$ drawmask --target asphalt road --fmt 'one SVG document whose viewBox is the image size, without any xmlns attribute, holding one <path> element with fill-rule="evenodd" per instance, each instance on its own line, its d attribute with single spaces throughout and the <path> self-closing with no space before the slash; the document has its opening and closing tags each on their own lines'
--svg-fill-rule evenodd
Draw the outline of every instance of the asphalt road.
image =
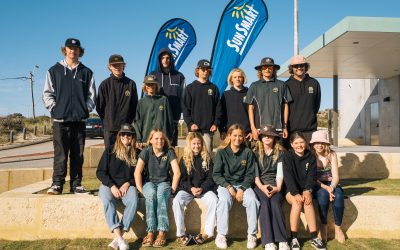
<svg viewBox="0 0 400 250">
<path fill-rule="evenodd" d="M 52 167 L 53 161 L 53 144 L 54 143 L 50 142 L 43 143 L 16 148 L 10 149 L 0 150 L 0 169 L 30 168 L 35 168 Z M 103 143 L 103 139 L 86 139 L 85 145 L 86 147 Z"/>
</svg>

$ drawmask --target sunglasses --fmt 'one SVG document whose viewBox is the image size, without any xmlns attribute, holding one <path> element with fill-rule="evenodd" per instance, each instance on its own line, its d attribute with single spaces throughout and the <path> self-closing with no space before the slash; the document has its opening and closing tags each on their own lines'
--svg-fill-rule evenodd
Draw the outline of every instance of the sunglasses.
<svg viewBox="0 0 400 250">
<path fill-rule="evenodd" d="M 209 68 L 200 68 L 200 70 L 204 72 L 212 70 Z"/>
<path fill-rule="evenodd" d="M 122 137 L 129 136 L 127 137 L 131 137 L 134 135 L 132 133 L 126 132 L 121 132 L 120 135 Z"/>
<path fill-rule="evenodd" d="M 272 71 L 273 69 L 274 71 L 274 66 L 271 65 L 267 66 L 265 65 L 261 67 L 263 69 L 261 70 L 266 70 L 267 69 Z"/>
<path fill-rule="evenodd" d="M 298 68 L 302 68 L 306 67 L 306 64 L 296 64 L 291 66 L 296 69 Z"/>
</svg>

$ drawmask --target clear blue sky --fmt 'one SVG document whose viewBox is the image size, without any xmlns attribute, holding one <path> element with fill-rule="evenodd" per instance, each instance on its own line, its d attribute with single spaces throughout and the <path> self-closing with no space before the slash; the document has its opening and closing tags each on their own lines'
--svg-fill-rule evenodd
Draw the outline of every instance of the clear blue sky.
<svg viewBox="0 0 400 250">
<path fill-rule="evenodd" d="M 193 71 L 197 61 L 203 58 L 210 59 L 215 35 L 221 14 L 229 0 L 205 0 L 201 1 L 187 0 L 145 0 L 141 1 L 125 0 L 116 1 L 94 0 L 70 0 L 66 1 L 52 0 L 14 0 L 10 1 L 2 1 L 0 12 L 1 37 L 0 42 L 0 78 L 26 76 L 36 63 L 40 68 L 35 71 L 34 95 L 36 115 L 49 115 L 42 102 L 41 97 L 45 75 L 48 68 L 63 58 L 60 49 L 68 37 L 79 38 L 86 51 L 81 61 L 95 72 L 96 86 L 110 74 L 106 67 L 110 55 L 116 53 L 122 54 L 127 62 L 126 74 L 138 84 L 140 89 L 155 36 L 162 24 L 168 20 L 177 17 L 185 19 L 193 25 L 197 35 L 197 44 L 181 68 L 181 72 L 185 74 L 187 83 L 192 82 L 195 78 Z M 400 1 L 396 0 L 330 0 L 299 0 L 299 44 L 300 50 L 345 17 L 353 16 L 400 17 Z M 241 65 L 251 82 L 257 80 L 254 66 L 259 64 L 261 57 L 272 56 L 277 64 L 282 64 L 293 55 L 293 0 L 265 0 L 270 18 Z M 32 116 L 31 98 L 29 81 L 13 80 L 0 81 L 0 115 L 6 115 L 18 112 L 28 117 Z M 332 79 L 319 79 L 322 87 L 322 102 L 321 109 L 332 108 Z"/>
</svg>

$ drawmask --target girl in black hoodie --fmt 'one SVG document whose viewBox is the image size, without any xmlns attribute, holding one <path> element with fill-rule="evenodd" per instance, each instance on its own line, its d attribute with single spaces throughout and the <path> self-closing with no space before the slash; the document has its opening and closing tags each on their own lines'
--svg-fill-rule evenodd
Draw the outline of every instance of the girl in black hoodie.
<svg viewBox="0 0 400 250">
<path fill-rule="evenodd" d="M 291 206 L 290 219 L 290 223 L 292 238 L 291 245 L 292 249 L 300 249 L 300 244 L 297 238 L 298 225 L 302 208 L 304 208 L 305 217 L 310 231 L 312 240 L 311 245 L 316 249 L 326 249 L 325 245 L 320 238 L 317 237 L 317 229 L 315 212 L 312 200 L 313 200 L 312 191 L 316 183 L 316 157 L 307 148 L 306 140 L 303 134 L 298 132 L 296 132 L 291 135 L 290 142 L 292 148 L 284 155 L 283 159 L 284 169 L 283 167 L 284 179 L 287 189 L 286 199 Z"/>
</svg>

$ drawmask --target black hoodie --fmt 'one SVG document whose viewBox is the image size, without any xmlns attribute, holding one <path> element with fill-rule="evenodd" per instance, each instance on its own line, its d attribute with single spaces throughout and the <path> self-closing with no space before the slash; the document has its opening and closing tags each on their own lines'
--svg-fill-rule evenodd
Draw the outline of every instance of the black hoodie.
<svg viewBox="0 0 400 250">
<path fill-rule="evenodd" d="M 185 79 L 184 75 L 175 69 L 174 57 L 170 51 L 166 48 L 162 48 L 158 55 L 157 66 L 157 70 L 151 73 L 152 74 L 156 75 L 157 80 L 160 86 L 160 94 L 166 96 L 170 105 L 172 109 L 173 119 L 174 121 L 178 121 L 180 119 L 182 111 L 182 99 L 184 91 L 185 83 Z M 161 56 L 166 53 L 171 57 L 170 67 L 167 69 L 162 67 L 161 60 Z"/>
<path fill-rule="evenodd" d="M 316 159 L 313 153 L 306 149 L 303 156 L 299 156 L 295 153 L 293 149 L 289 149 L 283 156 L 283 167 L 284 181 L 286 185 L 288 191 L 294 196 L 297 194 L 301 194 L 305 190 L 313 189 L 315 187 L 317 178 L 316 173 Z"/>
<path fill-rule="evenodd" d="M 124 123 L 132 123 L 134 119 L 138 102 L 138 96 L 135 82 L 124 75 L 122 77 L 118 78 L 112 74 L 99 85 L 98 96 L 96 102 L 96 110 L 104 124 L 104 129 L 108 131 L 117 131 L 120 129 L 120 125 Z"/>
<path fill-rule="evenodd" d="M 289 105 L 289 121 L 288 128 L 290 133 L 298 131 L 299 132 L 309 132 L 317 130 L 317 114 L 319 110 L 321 101 L 321 91 L 319 82 L 315 79 L 311 77 L 306 73 L 303 81 L 298 81 L 292 75 L 286 82 L 287 86 L 289 89 L 292 96 L 293 100 Z"/>
<path fill-rule="evenodd" d="M 221 122 L 219 128 L 220 132 L 226 132 L 231 125 L 236 124 L 240 124 L 244 129 L 246 133 L 252 132 L 251 131 L 248 114 L 248 104 L 244 102 L 245 100 L 248 89 L 247 87 L 243 87 L 240 91 L 231 86 L 231 89 L 224 92 L 222 95 L 220 102 L 222 114 Z"/>
</svg>

